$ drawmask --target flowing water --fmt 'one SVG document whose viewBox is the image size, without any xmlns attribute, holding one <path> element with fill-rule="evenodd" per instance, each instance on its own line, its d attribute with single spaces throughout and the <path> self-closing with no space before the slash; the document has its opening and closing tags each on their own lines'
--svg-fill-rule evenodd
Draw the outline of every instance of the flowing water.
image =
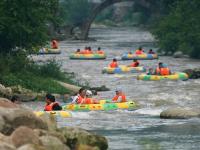
<svg viewBox="0 0 200 150">
<path fill-rule="evenodd" d="M 58 122 L 59 126 L 73 126 L 80 127 L 93 132 L 106 136 L 109 142 L 109 149 L 113 150 L 152 149 L 182 149 L 186 150 L 191 149 L 200 149 L 200 119 L 197 118 L 185 120 L 174 120 L 160 119 L 159 115 L 161 111 L 169 107 L 182 107 L 200 109 L 200 80 L 176 81 L 138 81 L 131 73 L 124 76 L 109 75 L 101 73 L 102 68 L 108 65 L 113 58 L 119 58 L 122 53 L 132 50 L 132 51 L 141 46 L 147 51 L 150 48 L 156 49 L 152 35 L 148 32 L 137 28 L 95 28 L 90 30 L 90 37 L 94 38 L 98 41 L 91 41 L 87 42 L 83 41 L 64 41 L 60 43 L 62 55 L 40 56 L 34 59 L 46 59 L 53 58 L 62 63 L 63 65 L 63 70 L 76 73 L 81 82 L 87 81 L 91 86 L 98 86 L 105 85 L 112 90 L 111 91 L 98 93 L 98 98 L 111 98 L 114 96 L 116 87 L 121 87 L 129 99 L 137 101 L 140 104 L 141 108 L 134 111 L 121 110 L 105 112 L 106 111 L 76 112 L 72 112 L 72 118 L 58 118 Z M 200 67 L 200 61 L 186 58 L 175 59 L 175 58 L 162 56 L 157 60 L 147 60 L 141 61 L 141 64 L 147 67 L 155 67 L 158 62 L 161 61 L 167 63 L 173 72 L 180 71 L 189 68 Z M 94 49 L 100 46 L 104 50 L 105 50 L 108 56 L 106 60 L 71 60 L 67 57 L 78 48 L 82 49 L 86 46 L 90 46 Z M 45 103 L 33 103 L 29 103 L 28 105 L 38 109 L 42 109 L 41 105 Z M 119 64 L 128 64 L 132 61 L 119 61 Z"/>
</svg>

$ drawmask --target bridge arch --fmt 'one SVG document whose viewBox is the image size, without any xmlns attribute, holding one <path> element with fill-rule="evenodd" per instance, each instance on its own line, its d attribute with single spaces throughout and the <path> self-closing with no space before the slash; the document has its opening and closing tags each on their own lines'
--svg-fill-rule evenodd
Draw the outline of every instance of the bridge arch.
<svg viewBox="0 0 200 150">
<path fill-rule="evenodd" d="M 150 2 L 147 1 L 149 0 L 104 0 L 103 2 L 95 6 L 94 7 L 90 15 L 80 26 L 79 29 L 80 27 L 81 32 L 79 37 L 78 38 L 82 40 L 87 40 L 88 38 L 89 31 L 92 23 L 95 19 L 98 14 L 106 8 L 116 3 L 131 1 L 132 1 L 139 4 L 140 5 L 148 9 L 152 8 L 150 6 Z"/>
</svg>

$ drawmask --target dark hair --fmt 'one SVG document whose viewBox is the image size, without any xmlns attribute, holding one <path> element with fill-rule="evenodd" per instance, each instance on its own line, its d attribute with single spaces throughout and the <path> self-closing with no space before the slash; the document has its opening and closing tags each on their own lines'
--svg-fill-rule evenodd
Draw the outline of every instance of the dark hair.
<svg viewBox="0 0 200 150">
<path fill-rule="evenodd" d="M 88 50 L 91 50 L 91 47 L 88 47 Z"/>
<path fill-rule="evenodd" d="M 101 47 L 98 47 L 98 50 L 101 50 Z"/>
<path fill-rule="evenodd" d="M 85 88 L 81 88 L 79 91 L 79 93 L 80 93 L 85 90 Z"/>
<path fill-rule="evenodd" d="M 13 102 L 18 101 L 19 101 L 19 97 L 15 95 L 13 97 L 12 95 L 11 102 L 15 103 Z"/>
<path fill-rule="evenodd" d="M 113 61 L 116 62 L 118 60 L 114 58 Z"/>
<path fill-rule="evenodd" d="M 142 50 L 142 47 L 139 47 L 139 50 Z"/>
<path fill-rule="evenodd" d="M 134 62 L 138 60 L 137 59 L 133 59 Z"/>
<path fill-rule="evenodd" d="M 152 51 L 152 49 L 149 49 L 149 51 Z"/>
<path fill-rule="evenodd" d="M 46 98 L 50 100 L 51 102 L 55 102 L 55 96 L 52 95 L 48 93 L 46 94 Z"/>
</svg>

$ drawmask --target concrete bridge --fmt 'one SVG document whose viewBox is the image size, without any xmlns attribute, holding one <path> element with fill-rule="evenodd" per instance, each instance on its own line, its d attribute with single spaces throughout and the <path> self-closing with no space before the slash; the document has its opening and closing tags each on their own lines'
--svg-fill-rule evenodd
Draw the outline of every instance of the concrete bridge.
<svg viewBox="0 0 200 150">
<path fill-rule="evenodd" d="M 95 19 L 98 14 L 106 8 L 116 3 L 125 2 L 129 2 L 127 1 L 131 2 L 131 1 L 140 5 L 145 8 L 150 9 L 151 9 L 151 4 L 149 0 L 89 0 L 87 1 L 92 2 L 93 8 L 89 16 L 80 24 L 79 28 L 81 31 L 81 33 L 79 37 L 77 38 L 83 40 L 87 40 L 88 38 L 89 29 L 90 29 L 92 23 Z"/>
</svg>

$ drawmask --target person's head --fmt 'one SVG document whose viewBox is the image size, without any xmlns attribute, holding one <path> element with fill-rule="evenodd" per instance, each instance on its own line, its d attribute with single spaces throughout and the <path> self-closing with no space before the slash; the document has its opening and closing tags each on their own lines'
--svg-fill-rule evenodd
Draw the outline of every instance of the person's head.
<svg viewBox="0 0 200 150">
<path fill-rule="evenodd" d="M 118 88 L 115 90 L 116 94 L 117 95 L 118 95 L 122 93 L 122 89 L 120 88 Z"/>
<path fill-rule="evenodd" d="M 163 67 L 163 63 L 161 62 L 159 62 L 158 67 L 161 68 Z"/>
<path fill-rule="evenodd" d="M 128 54 L 132 54 L 131 50 Z"/>
<path fill-rule="evenodd" d="M 133 62 L 137 62 L 137 59 L 134 59 Z"/>
<path fill-rule="evenodd" d="M 77 52 L 80 52 L 80 49 L 77 49 Z"/>
<path fill-rule="evenodd" d="M 101 49 L 101 47 L 98 47 L 98 51 L 102 50 Z"/>
<path fill-rule="evenodd" d="M 12 95 L 11 102 L 15 103 L 19 103 L 20 101 L 18 96 L 14 95 L 13 97 Z"/>
<path fill-rule="evenodd" d="M 88 50 L 91 51 L 91 47 L 88 47 Z"/>
<path fill-rule="evenodd" d="M 114 57 L 113 62 L 117 62 L 117 58 L 116 60 Z"/>
<path fill-rule="evenodd" d="M 142 47 L 137 48 L 140 50 L 142 50 Z"/>
<path fill-rule="evenodd" d="M 51 103 L 55 102 L 55 97 L 52 95 L 48 93 L 48 95 L 47 93 L 45 98 L 47 99 L 45 99 L 47 104 L 51 104 Z"/>
<path fill-rule="evenodd" d="M 83 88 L 82 87 L 79 91 L 79 94 L 81 97 L 85 97 L 86 95 L 86 90 Z"/>
<path fill-rule="evenodd" d="M 150 49 L 149 48 L 149 52 L 152 52 L 154 50 Z"/>
<path fill-rule="evenodd" d="M 89 48 L 86 46 L 85 49 L 86 50 Z"/>
<path fill-rule="evenodd" d="M 88 90 L 86 90 L 86 96 L 88 97 L 92 97 L 92 93 L 93 95 L 92 91 Z"/>
</svg>

